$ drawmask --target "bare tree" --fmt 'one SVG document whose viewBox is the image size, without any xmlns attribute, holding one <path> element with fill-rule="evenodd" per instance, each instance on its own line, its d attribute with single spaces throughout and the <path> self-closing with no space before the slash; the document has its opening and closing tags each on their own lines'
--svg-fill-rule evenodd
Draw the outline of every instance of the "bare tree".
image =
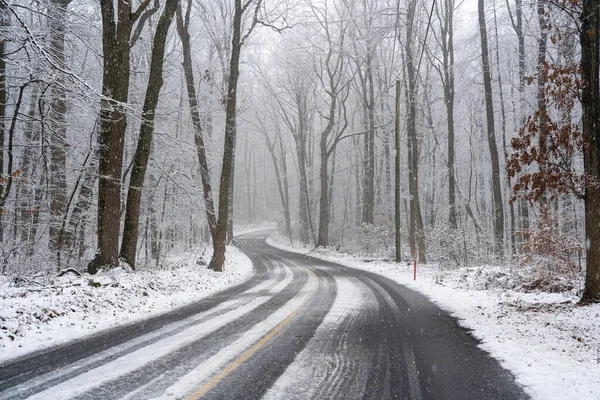
<svg viewBox="0 0 600 400">
<path fill-rule="evenodd" d="M 187 94 L 194 132 L 194 136 L 197 156 L 200 168 L 200 172 L 203 189 L 203 197 L 206 215 L 211 237 L 214 243 L 216 231 L 216 216 L 212 191 L 212 185 L 209 172 L 208 161 L 201 120 L 193 72 L 192 58 L 189 29 L 190 24 L 191 4 L 191 0 L 188 0 L 185 16 L 182 13 L 180 5 L 177 6 L 177 30 L 182 43 L 183 55 L 183 66 L 186 84 Z"/>
<path fill-rule="evenodd" d="M 518 114 L 519 112 L 518 123 L 524 126 L 526 119 L 526 109 L 525 88 L 527 80 L 526 72 L 525 47 L 525 35 L 523 25 L 523 7 L 522 0 L 515 0 L 515 9 L 513 13 L 507 0 L 506 0 L 507 8 L 509 11 L 509 15 L 513 29 L 516 33 L 518 45 L 518 69 L 519 73 L 518 94 Z M 520 232 L 515 239 L 517 241 L 524 239 L 524 234 L 529 228 L 529 206 L 526 200 L 517 198 L 519 218 L 518 227 Z"/>
<path fill-rule="evenodd" d="M 408 76 L 406 88 L 407 116 L 408 152 L 409 174 L 408 173 L 410 201 L 410 214 L 409 229 L 411 253 L 416 256 L 418 247 L 418 254 L 420 262 L 426 262 L 426 254 L 423 222 L 420 205 L 419 186 L 419 142 L 417 132 L 416 120 L 417 84 L 417 67 L 415 64 L 413 42 L 415 34 L 414 28 L 416 7 L 416 0 L 410 0 L 408 6 L 406 24 L 405 57 L 406 57 L 406 71 Z"/>
<path fill-rule="evenodd" d="M 67 211 L 67 188 L 66 179 L 67 169 L 66 165 L 67 133 L 67 126 L 66 122 L 67 110 L 66 88 L 63 74 L 59 72 L 57 80 L 51 88 L 51 97 L 50 112 L 48 117 L 51 135 L 50 180 L 50 195 L 51 199 L 50 206 L 51 219 L 50 226 L 50 244 L 51 250 L 57 253 L 57 267 L 60 268 L 61 257 L 60 252 L 65 248 L 70 248 L 73 243 L 73 237 L 71 233 L 62 229 L 62 222 Z M 52 0 L 49 7 L 48 20 L 50 39 L 50 50 L 55 64 L 58 68 L 65 69 L 65 33 L 67 20 L 66 15 L 68 6 L 71 0 Z"/>
<path fill-rule="evenodd" d="M 330 22 L 330 4 L 326 2 L 320 7 L 311 5 L 311 12 L 317 22 L 320 32 L 324 39 L 324 50 L 318 45 L 311 46 L 317 49 L 315 64 L 316 74 L 323 96 L 324 110 L 318 112 L 325 124 L 319 136 L 320 172 L 319 222 L 317 246 L 325 247 L 329 245 L 330 205 L 331 198 L 330 189 L 329 160 L 348 125 L 346 114 L 346 107 L 345 103 L 349 92 L 349 82 L 346 78 L 344 48 L 346 33 L 346 27 Z M 338 32 L 336 26 L 340 27 Z"/>
<path fill-rule="evenodd" d="M 487 139 L 490 153 L 492 170 L 493 211 L 494 215 L 494 234 L 496 246 L 496 252 L 502 257 L 504 244 L 504 210 L 502 201 L 499 160 L 495 134 L 491 76 L 487 34 L 485 9 L 483 0 L 478 0 L 479 29 L 480 33 L 484 88 L 486 109 L 487 131 Z"/>
<path fill-rule="evenodd" d="M 176 11 L 178 0 L 166 0 L 165 7 L 158 21 L 153 41 L 151 62 L 145 99 L 143 107 L 139 138 L 133 162 L 127 197 L 123 235 L 120 253 L 120 257 L 135 270 L 135 265 L 139 232 L 140 209 L 141 199 L 149 156 L 152 144 L 154 129 L 154 122 L 159 96 L 163 83 L 163 68 L 165 47 L 168 31 Z"/>
<path fill-rule="evenodd" d="M 94 274 L 102 267 L 112 267 L 118 264 L 122 176 L 125 134 L 127 124 L 126 105 L 128 100 L 130 73 L 130 40 L 133 26 L 149 3 L 149 0 L 144 0 L 137 9 L 133 11 L 131 2 L 126 0 L 117 0 L 116 5 L 110 0 L 102 0 L 101 4 L 103 59 L 103 75 L 99 139 L 99 174 L 97 224 L 98 240 L 98 248 L 95 258 L 88 264 L 88 272 Z"/>
<path fill-rule="evenodd" d="M 454 20 L 455 0 L 444 0 L 438 3 L 436 10 L 438 20 L 440 25 L 440 29 L 438 41 L 442 51 L 442 63 L 441 68 L 434 64 L 441 78 L 444 94 L 444 102 L 446 107 L 447 139 L 447 159 L 448 189 L 448 219 L 451 229 L 457 229 L 456 192 L 455 155 L 455 126 L 454 122 L 455 94 L 454 28 Z"/>
<path fill-rule="evenodd" d="M 271 112 L 265 111 L 268 118 L 268 124 L 261 116 L 257 116 L 261 132 L 265 138 L 266 144 L 272 159 L 276 179 L 278 187 L 278 191 L 283 211 L 286 234 L 292 244 L 293 240 L 291 226 L 290 202 L 288 176 L 287 169 L 286 153 L 282 137 L 279 118 Z M 269 126 L 276 132 L 272 139 L 269 133 Z"/>
<path fill-rule="evenodd" d="M 6 40 L 0 40 L 0 181 L 4 179 L 4 175 L 5 171 L 4 167 L 5 161 L 5 132 L 6 110 L 7 93 L 6 80 L 6 59 L 5 61 L 6 44 Z M 0 4 L 0 29 L 3 34 L 9 28 L 10 22 L 7 5 L 3 0 Z M 3 223 L 4 213 L 4 209 L 0 208 L 0 244 L 3 240 L 4 225 Z M 5 189 L 4 185 L 0 185 L 0 198 L 3 198 Z"/>
<path fill-rule="evenodd" d="M 249 0 L 243 3 L 239 0 L 235 0 L 232 28 L 232 46 L 227 89 L 224 146 L 219 195 L 219 212 L 213 244 L 214 252 L 209 267 L 216 271 L 223 271 L 225 260 L 225 247 L 227 239 L 227 233 L 232 211 L 230 207 L 232 200 L 232 189 L 233 171 L 235 156 L 235 145 L 237 130 L 237 91 L 241 50 L 245 42 L 257 24 L 262 0 Z M 249 27 L 242 35 L 242 21 L 247 14 L 251 14 Z"/>
</svg>

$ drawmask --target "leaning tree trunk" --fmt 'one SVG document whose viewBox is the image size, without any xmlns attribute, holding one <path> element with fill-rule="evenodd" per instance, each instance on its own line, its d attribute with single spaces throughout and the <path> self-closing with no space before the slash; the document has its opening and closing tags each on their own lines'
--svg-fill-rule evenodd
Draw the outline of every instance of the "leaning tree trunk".
<svg viewBox="0 0 600 400">
<path fill-rule="evenodd" d="M 581 46 L 581 71 L 583 83 L 582 95 L 583 117 L 582 125 L 584 142 L 587 147 L 584 152 L 584 170 L 587 177 L 590 181 L 586 188 L 585 199 L 585 227 L 587 243 L 586 264 L 586 275 L 584 291 L 581 299 L 581 303 L 600 302 L 600 75 L 600 9 L 596 0 L 583 0 L 583 5 L 581 21 L 582 22 L 580 38 Z"/>
<path fill-rule="evenodd" d="M 142 122 L 140 128 L 139 140 L 134 157 L 127 197 L 125 219 L 120 256 L 135 270 L 135 265 L 139 232 L 139 228 L 141 197 L 153 138 L 155 113 L 161 88 L 163 84 L 163 67 L 165 47 L 168 32 L 179 0 L 167 0 L 163 11 L 159 19 L 154 37 L 151 62 L 147 89 L 142 114 Z"/>
<path fill-rule="evenodd" d="M 203 198 L 207 220 L 212 240 L 215 241 L 216 229 L 217 224 L 211 182 L 208 165 L 208 161 L 203 134 L 202 125 L 198 103 L 194 80 L 189 31 L 189 18 L 191 6 L 191 1 L 189 0 L 186 12 L 185 19 L 182 15 L 180 6 L 177 7 L 177 26 L 178 34 L 182 43 L 183 59 L 183 66 L 190 110 L 194 132 L 194 136 L 198 161 L 199 161 L 201 180 L 203 188 Z M 210 124 L 209 126 L 209 136 L 210 134 Z"/>
<path fill-rule="evenodd" d="M 495 134 L 491 76 L 485 14 L 484 4 L 484 0 L 478 0 L 478 7 L 483 73 L 486 110 L 487 130 L 487 137 L 491 160 L 492 170 L 493 203 L 494 221 L 494 232 L 496 253 L 502 257 L 504 244 L 504 210 L 502 201 L 499 160 Z"/>
</svg>

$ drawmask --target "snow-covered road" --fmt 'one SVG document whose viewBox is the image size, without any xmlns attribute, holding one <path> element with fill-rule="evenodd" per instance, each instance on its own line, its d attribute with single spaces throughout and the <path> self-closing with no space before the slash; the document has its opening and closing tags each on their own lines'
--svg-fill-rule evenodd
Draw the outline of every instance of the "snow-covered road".
<svg viewBox="0 0 600 400">
<path fill-rule="evenodd" d="M 105 399 L 178 399 L 182 398 L 279 399 L 388 399 L 519 399 L 527 397 L 511 375 L 477 346 L 478 342 L 452 318 L 420 294 L 404 288 L 380 276 L 272 248 L 265 243 L 266 235 L 252 234 L 241 240 L 242 246 L 255 265 L 256 273 L 249 281 L 208 298 L 174 314 L 167 314 L 139 324 L 115 330 L 7 365 L 0 369 L 0 399 L 57 399 L 80 398 Z"/>
</svg>

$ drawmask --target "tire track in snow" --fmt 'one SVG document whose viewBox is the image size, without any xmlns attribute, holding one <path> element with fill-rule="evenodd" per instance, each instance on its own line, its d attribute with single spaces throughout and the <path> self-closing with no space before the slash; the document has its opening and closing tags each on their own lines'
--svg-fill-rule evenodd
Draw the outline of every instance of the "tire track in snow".
<svg viewBox="0 0 600 400">
<path fill-rule="evenodd" d="M 231 365 L 236 366 L 235 359 L 249 349 L 283 321 L 299 312 L 309 299 L 314 295 L 318 288 L 318 278 L 311 270 L 306 284 L 297 295 L 263 321 L 255 325 L 239 338 L 199 365 L 168 388 L 162 396 L 155 397 L 156 400 L 178 398 L 192 393 L 192 398 L 198 398 L 205 394 L 220 382 L 227 375 L 221 375 L 219 371 L 226 371 Z M 211 381 L 216 377 L 218 381 Z"/>
<path fill-rule="evenodd" d="M 223 302 L 208 310 L 169 325 L 84 359 L 60 369 L 40 376 L 16 386 L 0 394 L 0 399 L 12 399 L 29 397 L 34 398 L 72 398 L 98 386 L 105 385 L 107 381 L 119 379 L 123 375 L 141 367 L 164 355 L 178 347 L 182 347 L 207 335 L 264 304 L 293 281 L 293 274 L 289 268 L 278 264 L 267 268 L 274 272 L 268 279 L 240 293 L 236 298 Z M 163 351 L 151 351 L 157 348 Z M 150 358 L 143 353 L 151 354 Z M 85 380 L 87 384 L 80 384 Z M 258 299 L 252 299 L 258 295 Z"/>
<path fill-rule="evenodd" d="M 359 340 L 352 332 L 364 318 L 364 312 L 377 312 L 374 298 L 365 286 L 356 279 L 338 276 L 334 271 L 334 277 L 337 288 L 337 295 L 332 307 L 306 347 L 269 390 L 264 398 L 268 400 L 283 399 L 302 399 L 347 398 L 351 395 L 361 397 L 366 383 L 366 372 L 369 363 L 367 354 L 361 359 L 365 362 L 358 361 L 355 357 Z M 319 268 L 330 272 L 329 268 Z M 362 375 L 364 379 L 358 379 Z"/>
<path fill-rule="evenodd" d="M 156 377 L 148 381 L 143 382 L 132 390 L 120 390 L 123 392 L 123 399 L 146 399 L 154 397 L 159 393 L 163 392 L 169 387 L 177 382 L 183 376 L 190 373 L 198 364 L 211 357 L 230 342 L 235 341 L 237 337 L 241 336 L 243 331 L 236 329 L 234 333 L 229 334 L 223 329 L 213 332 L 212 337 L 216 347 L 212 347 L 207 343 L 205 347 L 210 347 L 209 352 L 202 352 L 202 349 L 189 349 L 182 350 L 182 354 L 173 354 L 168 357 L 174 360 L 165 362 L 165 372 L 158 374 L 152 372 Z M 267 288 L 263 288 L 260 292 L 265 296 L 273 296 L 284 291 L 287 287 L 295 285 L 294 278 L 298 279 L 303 287 L 305 283 L 302 279 L 301 273 L 295 272 L 286 265 L 279 264 L 280 269 L 284 272 L 284 279 L 275 285 Z M 263 317 L 249 313 L 240 322 L 249 328 L 260 322 Z M 291 298 L 303 289 L 297 290 L 291 290 L 291 294 L 285 298 Z M 114 395 L 114 389 L 110 385 L 106 385 L 106 391 Z M 138 374 L 144 378 L 148 375 L 143 371 L 138 371 Z M 210 342 L 207 337 L 204 342 Z"/>
</svg>

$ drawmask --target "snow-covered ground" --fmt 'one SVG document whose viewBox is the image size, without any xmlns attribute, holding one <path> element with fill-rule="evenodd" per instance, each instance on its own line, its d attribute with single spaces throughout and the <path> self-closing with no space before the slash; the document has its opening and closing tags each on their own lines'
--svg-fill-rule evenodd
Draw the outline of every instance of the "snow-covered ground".
<svg viewBox="0 0 600 400">
<path fill-rule="evenodd" d="M 250 278 L 254 274 L 251 260 L 236 247 L 228 247 L 225 272 L 217 273 L 205 267 L 212 254 L 211 247 L 194 252 L 190 252 L 166 259 L 160 269 L 145 270 L 129 273 L 122 269 L 115 269 L 94 275 L 85 274 L 80 277 L 70 274 L 59 277 L 44 277 L 16 281 L 0 276 L 0 364 L 35 350 L 65 343 L 116 326 L 135 322 L 199 300 L 216 292 L 240 283 Z"/>
<path fill-rule="evenodd" d="M 461 268 L 449 271 L 441 271 L 434 266 L 418 266 L 416 282 L 413 276 L 413 266 L 373 260 L 366 262 L 353 256 L 328 250 L 313 250 L 289 245 L 283 237 L 271 237 L 266 241 L 273 246 L 287 250 L 308 254 L 314 257 L 379 274 L 424 294 L 441 307 L 457 317 L 463 326 L 473 330 L 473 335 L 481 340 L 481 347 L 501 362 L 503 366 L 514 373 L 518 381 L 534 399 L 546 400 L 557 399 L 600 400 L 600 305 L 580 307 L 576 305 L 577 297 L 573 294 L 528 293 L 500 288 L 504 285 L 490 285 L 490 280 L 508 278 L 508 268 L 489 267 L 473 268 Z"/>
</svg>

